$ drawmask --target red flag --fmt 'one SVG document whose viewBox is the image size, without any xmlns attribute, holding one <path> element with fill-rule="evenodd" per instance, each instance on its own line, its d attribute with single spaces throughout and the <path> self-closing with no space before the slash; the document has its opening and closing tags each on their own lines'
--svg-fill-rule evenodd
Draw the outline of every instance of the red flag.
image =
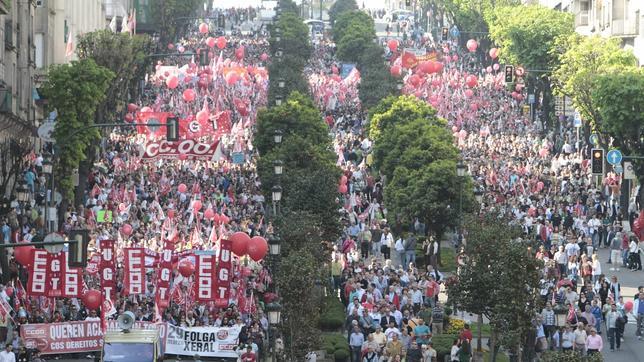
<svg viewBox="0 0 644 362">
<path fill-rule="evenodd" d="M 137 112 L 136 117 L 137 123 L 142 124 L 142 125 L 137 126 L 137 133 L 146 135 L 149 138 L 158 138 L 165 137 L 166 132 L 166 128 L 167 118 L 172 114 L 165 112 L 144 112 L 146 113 Z"/>
<path fill-rule="evenodd" d="M 114 240 L 102 240 L 99 244 L 101 258 L 99 264 L 100 286 L 106 299 L 113 300 L 116 292 L 116 264 L 115 257 L 116 257 L 114 248 L 115 244 Z"/>
<path fill-rule="evenodd" d="M 55 254 L 51 253 L 47 253 L 47 273 L 46 277 L 49 285 L 47 292 L 47 296 L 52 297 L 61 297 L 65 288 L 66 268 L 66 254 L 61 252 Z"/>
<path fill-rule="evenodd" d="M 174 250 L 174 243 L 170 240 L 164 240 L 164 247 L 163 251 L 160 255 L 159 267 L 157 276 L 156 291 L 155 300 L 156 298 L 156 305 L 160 311 L 164 310 L 169 305 L 170 291 L 169 293 L 170 285 L 170 281 L 172 274 L 172 254 Z"/>
<path fill-rule="evenodd" d="M 144 260 L 145 252 L 144 248 L 124 248 L 124 262 L 123 260 L 124 267 L 123 292 L 126 295 L 134 295 L 143 294 L 145 291 L 145 267 Z"/>
<path fill-rule="evenodd" d="M 217 287 L 215 271 L 215 256 L 213 255 L 199 254 L 195 256 L 195 279 L 196 283 L 194 285 L 195 292 L 194 292 L 196 300 L 206 302 L 216 300 L 217 292 Z"/>
<path fill-rule="evenodd" d="M 227 307 L 230 296 L 230 287 L 232 272 L 232 262 L 231 255 L 232 243 L 230 240 L 222 239 L 220 243 L 219 261 L 217 266 L 217 270 L 216 274 L 217 278 L 217 293 L 215 303 L 218 307 Z"/>
<path fill-rule="evenodd" d="M 29 268 L 29 278 L 27 286 L 27 293 L 30 297 L 37 296 L 46 296 L 50 287 L 47 282 L 48 266 L 48 251 L 41 249 L 37 249 L 32 252 L 32 262 Z"/>
</svg>

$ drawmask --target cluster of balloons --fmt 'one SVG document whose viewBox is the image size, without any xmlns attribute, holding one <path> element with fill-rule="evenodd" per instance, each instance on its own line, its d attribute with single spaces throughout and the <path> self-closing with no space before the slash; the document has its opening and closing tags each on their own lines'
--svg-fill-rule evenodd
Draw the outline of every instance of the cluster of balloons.
<svg viewBox="0 0 644 362">
<path fill-rule="evenodd" d="M 232 252 L 236 255 L 240 257 L 247 255 L 253 260 L 256 261 L 262 260 L 265 256 L 268 250 L 268 243 L 263 237 L 259 236 L 250 237 L 246 232 L 235 232 L 230 237 L 232 244 Z"/>
<path fill-rule="evenodd" d="M 217 38 L 209 37 L 206 40 L 206 45 L 211 48 L 214 48 L 216 45 L 218 49 L 222 50 L 226 47 L 227 43 L 227 41 L 225 37 L 221 36 Z"/>
</svg>

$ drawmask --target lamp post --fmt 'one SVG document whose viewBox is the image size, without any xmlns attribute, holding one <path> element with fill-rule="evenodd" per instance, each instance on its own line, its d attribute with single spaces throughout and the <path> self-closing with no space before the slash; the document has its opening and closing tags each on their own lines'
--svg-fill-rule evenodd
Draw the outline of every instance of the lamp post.
<svg viewBox="0 0 644 362">
<path fill-rule="evenodd" d="M 275 329 L 281 321 L 281 312 L 282 306 L 277 302 L 273 302 L 266 305 L 267 316 L 269 323 L 269 327 L 268 329 L 270 334 L 271 329 Z M 276 344 L 277 336 L 274 330 L 272 334 L 273 335 L 272 342 L 269 337 L 271 352 L 271 360 L 274 362 L 276 361 Z"/>
<path fill-rule="evenodd" d="M 50 211 L 51 201 L 53 201 L 54 194 L 53 165 L 49 160 L 45 160 L 42 165 L 42 171 L 48 179 L 51 178 L 51 184 L 50 188 L 51 190 L 49 194 L 46 189 L 45 196 L 45 200 L 44 204 L 45 212 L 45 231 L 47 235 L 51 231 L 50 224 Z"/>
<path fill-rule="evenodd" d="M 278 176 L 283 174 L 283 161 L 279 160 L 275 160 L 274 162 L 273 160 L 274 174 Z"/>
<path fill-rule="evenodd" d="M 282 187 L 278 185 L 276 185 L 271 188 L 272 193 L 273 207 L 273 211 L 274 215 L 277 215 L 277 205 L 281 199 L 282 195 Z"/>
<path fill-rule="evenodd" d="M 29 201 L 29 191 L 27 187 L 22 184 L 17 187 L 16 192 L 16 196 L 18 201 L 22 203 L 25 203 Z"/>
<path fill-rule="evenodd" d="M 462 210 L 463 188 L 463 184 L 466 171 L 466 168 L 462 160 L 459 160 L 456 167 L 457 175 L 459 182 L 459 207 L 458 212 L 459 216 L 458 231 L 457 235 L 460 243 L 460 239 L 462 231 Z"/>
<path fill-rule="evenodd" d="M 283 137 L 283 131 L 280 129 L 276 129 L 274 132 L 274 143 L 277 145 L 281 144 Z"/>
<path fill-rule="evenodd" d="M 280 106 L 282 103 L 282 96 L 280 95 L 276 95 L 275 98 L 275 104 L 276 106 Z"/>
</svg>

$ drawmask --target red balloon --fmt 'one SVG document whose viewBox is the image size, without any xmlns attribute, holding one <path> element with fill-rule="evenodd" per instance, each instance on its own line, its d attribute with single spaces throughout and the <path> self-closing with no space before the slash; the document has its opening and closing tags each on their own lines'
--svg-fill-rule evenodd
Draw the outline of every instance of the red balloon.
<svg viewBox="0 0 644 362">
<path fill-rule="evenodd" d="M 227 215 L 223 214 L 221 216 L 221 221 L 223 224 L 227 224 L 229 223 L 230 219 Z"/>
<path fill-rule="evenodd" d="M 201 23 L 199 26 L 199 31 L 201 34 L 205 34 L 209 32 L 209 28 L 207 24 L 205 23 Z"/>
<path fill-rule="evenodd" d="M 31 245 L 27 245 L 23 246 L 19 246 L 14 249 L 14 257 L 18 263 L 24 266 L 31 264 L 33 260 L 33 252 L 35 249 L 35 247 Z"/>
<path fill-rule="evenodd" d="M 418 86 L 418 85 L 420 82 L 420 77 L 417 75 L 415 74 L 410 77 L 409 78 L 409 83 L 413 85 L 414 86 Z"/>
<path fill-rule="evenodd" d="M 470 103 L 470 109 L 473 111 L 477 111 L 478 109 L 478 105 L 476 103 L 472 103 L 471 105 Z"/>
<path fill-rule="evenodd" d="M 388 48 L 393 52 L 395 52 L 397 50 L 399 43 L 397 40 L 393 39 L 392 39 L 388 41 Z"/>
<path fill-rule="evenodd" d="M 129 103 L 127 107 L 129 113 L 130 112 L 135 112 L 138 108 L 139 107 L 135 104 L 131 103 Z"/>
<path fill-rule="evenodd" d="M 173 45 L 175 44 L 169 43 L 167 46 L 167 47 L 169 50 L 173 50 L 175 46 Z"/>
<path fill-rule="evenodd" d="M 263 61 L 269 60 L 268 59 L 268 55 L 266 53 L 262 53 L 260 56 L 260 60 Z"/>
<path fill-rule="evenodd" d="M 214 219 L 215 215 L 214 210 L 213 212 L 212 208 L 208 208 L 204 213 L 204 218 L 211 220 Z"/>
<path fill-rule="evenodd" d="M 243 59 L 245 54 L 245 50 L 244 46 L 241 46 L 235 50 L 235 56 L 237 60 L 241 60 Z"/>
<path fill-rule="evenodd" d="M 470 89 L 466 89 L 464 93 L 465 93 L 465 96 L 469 98 L 473 96 L 474 92 Z"/>
<path fill-rule="evenodd" d="M 633 301 L 628 301 L 624 303 L 624 309 L 629 312 L 633 309 Z"/>
<path fill-rule="evenodd" d="M 268 243 L 263 237 L 259 236 L 254 236 L 250 241 L 247 252 L 251 259 L 255 261 L 258 261 L 264 258 L 268 250 Z"/>
<path fill-rule="evenodd" d="M 341 184 L 343 185 L 339 185 L 338 190 L 339 193 L 346 194 L 348 190 L 348 188 L 346 184 Z"/>
<path fill-rule="evenodd" d="M 213 218 L 214 222 L 218 224 L 222 222 L 222 215 L 221 215 L 217 213 L 216 212 L 213 216 Z"/>
<path fill-rule="evenodd" d="M 102 294 L 100 291 L 96 290 L 88 290 L 83 294 L 82 299 L 83 303 L 87 308 L 91 310 L 95 310 L 99 308 L 102 302 Z"/>
<path fill-rule="evenodd" d="M 209 119 L 210 115 L 208 111 L 209 110 L 202 110 L 197 113 L 196 118 L 200 123 L 204 123 L 205 122 Z"/>
<path fill-rule="evenodd" d="M 348 179 L 346 175 L 342 175 L 340 180 L 340 184 L 346 184 L 348 180 Z"/>
<path fill-rule="evenodd" d="M 189 102 L 195 101 L 194 100 L 196 96 L 196 92 L 192 89 L 189 88 L 189 89 L 184 90 L 183 95 L 183 97 L 184 101 Z"/>
<path fill-rule="evenodd" d="M 127 113 L 124 118 L 126 122 L 130 123 L 133 122 L 134 118 L 133 114 Z"/>
<path fill-rule="evenodd" d="M 492 48 L 489 50 L 489 54 L 492 59 L 496 59 L 498 56 L 498 48 Z"/>
<path fill-rule="evenodd" d="M 186 258 L 184 258 L 179 262 L 178 267 L 179 272 L 183 277 L 187 278 L 194 274 L 195 270 L 195 266 L 190 259 Z"/>
<path fill-rule="evenodd" d="M 395 65 L 391 67 L 390 70 L 391 75 L 396 76 L 394 77 L 399 77 L 401 74 L 402 70 L 400 66 L 396 65 Z"/>
<path fill-rule="evenodd" d="M 234 254 L 241 257 L 247 253 L 248 247 L 251 239 L 247 233 L 241 232 L 236 232 L 231 235 L 230 239 L 232 243 L 232 250 Z"/>
<path fill-rule="evenodd" d="M 179 81 L 178 77 L 173 75 L 166 80 L 166 84 L 168 88 L 173 89 L 174 89 L 178 86 L 179 82 Z"/>
<path fill-rule="evenodd" d="M 229 72 L 226 76 L 226 81 L 228 85 L 232 85 L 236 83 L 239 79 L 239 75 L 236 72 L 232 71 L 234 72 Z"/>
<path fill-rule="evenodd" d="M 187 190 L 187 186 L 184 184 L 182 183 L 178 185 L 178 188 L 177 188 L 180 193 L 185 193 Z"/>
<path fill-rule="evenodd" d="M 195 212 L 198 212 L 202 207 L 202 202 L 199 200 L 195 200 L 192 205 Z"/>
<path fill-rule="evenodd" d="M 227 43 L 227 41 L 225 37 L 221 36 L 217 38 L 216 42 L 216 46 L 221 50 L 226 47 Z"/>
<path fill-rule="evenodd" d="M 468 75 L 465 82 L 467 86 L 471 88 L 475 87 L 478 83 L 478 80 L 476 76 L 472 75 Z"/>
<path fill-rule="evenodd" d="M 216 44 L 216 39 L 212 37 L 208 37 L 206 40 L 206 43 L 208 47 L 213 48 Z"/>
<path fill-rule="evenodd" d="M 124 224 L 121 229 L 122 233 L 127 236 L 129 236 L 132 234 L 133 230 L 132 226 L 129 224 Z"/>
</svg>

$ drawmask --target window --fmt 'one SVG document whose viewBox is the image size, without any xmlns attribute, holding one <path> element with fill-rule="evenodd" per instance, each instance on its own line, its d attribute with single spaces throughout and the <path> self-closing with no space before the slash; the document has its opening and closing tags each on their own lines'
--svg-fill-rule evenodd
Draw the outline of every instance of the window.
<svg viewBox="0 0 644 362">
<path fill-rule="evenodd" d="M 67 42 L 69 29 L 67 22 L 67 20 L 65 20 L 64 23 L 64 37 L 63 41 L 66 45 Z"/>
<path fill-rule="evenodd" d="M 5 37 L 5 48 L 8 49 L 12 49 L 13 47 L 13 31 L 12 20 L 5 19 L 5 34 L 4 32 Z"/>
<path fill-rule="evenodd" d="M 623 20 L 624 18 L 625 8 L 624 10 L 625 3 L 624 5 L 624 0 L 613 0 L 612 3 L 612 20 Z"/>
<path fill-rule="evenodd" d="M 585 26 L 589 25 L 589 21 L 590 5 L 589 1 L 581 1 L 579 6 L 579 12 L 577 16 L 577 26 Z"/>
<path fill-rule="evenodd" d="M 35 36 L 35 62 L 36 68 L 43 68 L 44 66 L 44 34 L 42 33 L 36 33 Z"/>
</svg>

